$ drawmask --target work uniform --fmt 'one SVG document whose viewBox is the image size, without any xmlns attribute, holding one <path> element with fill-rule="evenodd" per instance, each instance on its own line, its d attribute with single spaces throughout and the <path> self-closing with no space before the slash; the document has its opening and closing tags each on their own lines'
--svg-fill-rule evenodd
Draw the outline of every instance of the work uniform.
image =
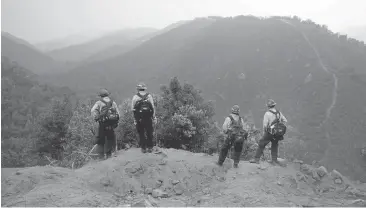
<svg viewBox="0 0 366 208">
<path fill-rule="evenodd" d="M 258 148 L 255 155 L 255 160 L 258 161 L 263 153 L 264 150 L 266 146 L 270 141 L 271 143 L 271 153 L 272 161 L 276 162 L 277 161 L 278 153 L 278 142 L 282 140 L 283 140 L 283 136 L 278 137 L 276 138 L 267 131 L 269 127 L 276 118 L 276 115 L 268 111 L 278 112 L 275 108 L 271 108 L 264 114 L 263 123 L 263 137 L 259 140 L 258 144 Z M 282 115 L 284 114 L 280 113 L 280 121 L 286 123 L 287 119 Z"/>
<path fill-rule="evenodd" d="M 136 123 L 136 128 L 139 135 L 139 144 L 142 150 L 145 151 L 147 147 L 150 151 L 153 147 L 153 118 L 155 118 L 155 110 L 153 98 L 151 94 L 147 95 L 147 100 L 151 103 L 153 110 L 153 115 L 145 118 L 140 118 L 135 121 Z M 135 111 L 135 107 L 136 103 L 142 99 L 139 95 L 134 95 L 132 99 L 132 105 L 131 103 L 132 111 Z M 139 91 L 138 93 L 143 97 L 147 92 L 143 91 Z M 145 135 L 145 131 L 146 133 L 146 138 Z"/>
<path fill-rule="evenodd" d="M 240 158 L 242 151 L 244 142 L 247 138 L 248 134 L 247 135 L 248 128 L 243 119 L 241 117 L 241 123 L 243 135 L 236 135 L 231 133 L 232 129 L 231 130 L 232 122 L 230 117 L 231 116 L 234 121 L 239 122 L 239 115 L 231 113 L 229 117 L 226 118 L 223 125 L 223 130 L 226 135 L 226 137 L 223 145 L 221 149 L 218 161 L 218 164 L 221 165 L 223 164 L 227 156 L 229 150 L 234 144 L 234 166 L 237 166 L 240 160 Z"/>
<path fill-rule="evenodd" d="M 102 122 L 98 121 L 99 124 L 98 129 L 97 138 L 95 142 L 96 145 L 97 143 L 97 149 L 100 158 L 104 158 L 104 154 L 106 154 L 108 159 L 108 157 L 110 157 L 113 150 L 116 145 L 116 139 L 114 129 L 112 126 L 108 126 Z M 94 119 L 98 118 L 102 109 L 106 104 L 100 100 L 98 100 L 94 105 L 91 110 L 91 113 Z M 112 107 L 116 109 L 118 115 L 120 116 L 120 115 L 117 104 L 113 101 Z M 108 97 L 103 97 L 102 100 L 108 103 L 112 100 Z"/>
</svg>

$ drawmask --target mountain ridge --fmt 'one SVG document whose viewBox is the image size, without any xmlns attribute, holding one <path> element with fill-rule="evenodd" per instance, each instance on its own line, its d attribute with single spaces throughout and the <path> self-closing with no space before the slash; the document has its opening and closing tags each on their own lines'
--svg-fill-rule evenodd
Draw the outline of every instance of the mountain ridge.
<svg viewBox="0 0 366 208">
<path fill-rule="evenodd" d="M 48 73 L 53 73 L 56 69 L 60 67 L 60 64 L 50 57 L 46 55 L 40 51 L 32 45 L 27 42 L 12 35 L 8 33 L 3 32 L 1 37 L 2 41 L 1 48 L 2 46 L 2 54 L 10 59 L 19 63 L 20 65 L 25 66 L 37 74 Z"/>
<path fill-rule="evenodd" d="M 122 45 L 127 44 L 131 41 L 135 41 L 139 38 L 156 31 L 156 29 L 152 28 L 136 28 L 132 29 L 126 29 L 118 31 L 111 32 L 104 35 L 100 37 L 86 42 L 81 44 L 73 45 L 63 48 L 57 49 L 47 52 L 47 54 L 57 60 L 62 61 L 73 62 L 77 61 L 82 61 L 93 55 L 116 45 Z"/>
<path fill-rule="evenodd" d="M 40 49 L 41 51 L 46 52 L 62 48 L 69 47 L 67 46 L 82 44 L 100 37 L 104 35 L 108 31 L 98 30 L 92 30 L 90 31 L 85 31 L 74 34 L 69 35 L 65 37 L 55 39 L 47 41 L 42 42 L 34 43 L 34 46 Z"/>
</svg>

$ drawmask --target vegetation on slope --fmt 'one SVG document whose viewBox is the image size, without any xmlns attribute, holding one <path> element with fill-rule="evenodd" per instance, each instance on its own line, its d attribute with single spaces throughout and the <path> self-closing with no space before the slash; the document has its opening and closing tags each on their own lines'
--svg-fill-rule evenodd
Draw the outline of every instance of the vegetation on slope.
<svg viewBox="0 0 366 208">
<path fill-rule="evenodd" d="M 2 75 L 1 79 L 2 83 L 1 105 L 2 109 L 2 120 L 1 124 L 2 144 L 2 166 L 9 167 L 27 166 L 36 164 L 33 157 L 29 157 L 36 148 L 37 139 L 39 138 L 38 131 L 42 126 L 41 124 L 44 120 L 46 114 L 53 109 L 57 102 L 64 97 L 72 96 L 71 100 L 75 98 L 72 91 L 66 87 L 59 88 L 37 82 L 37 76 L 28 70 L 21 67 L 7 58 L 3 56 L 1 65 Z M 59 128 L 52 131 L 58 133 Z M 50 134 L 45 137 L 49 138 Z"/>
</svg>

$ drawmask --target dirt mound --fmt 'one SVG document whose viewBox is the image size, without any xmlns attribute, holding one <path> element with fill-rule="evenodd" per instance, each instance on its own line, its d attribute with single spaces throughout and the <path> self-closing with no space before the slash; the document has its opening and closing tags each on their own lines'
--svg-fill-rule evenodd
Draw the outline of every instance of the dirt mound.
<svg viewBox="0 0 366 208">
<path fill-rule="evenodd" d="M 260 165 L 252 164 L 242 161 L 238 169 L 233 169 L 231 160 L 227 159 L 222 168 L 215 165 L 217 155 L 212 156 L 171 149 L 165 149 L 156 153 L 143 154 L 137 149 L 131 149 L 127 151 L 119 151 L 118 156 L 101 162 L 92 162 L 80 169 L 74 171 L 68 169 L 52 167 L 36 167 L 21 169 L 2 169 L 2 206 L 141 206 L 298 206 L 322 205 L 333 206 L 360 206 L 365 205 L 365 190 L 361 189 L 365 184 L 352 184 L 342 176 L 340 180 L 326 170 L 321 171 L 313 167 L 304 165 L 290 164 L 286 168 L 274 166 L 264 163 Z M 323 175 L 320 177 L 313 177 L 313 173 Z"/>
</svg>

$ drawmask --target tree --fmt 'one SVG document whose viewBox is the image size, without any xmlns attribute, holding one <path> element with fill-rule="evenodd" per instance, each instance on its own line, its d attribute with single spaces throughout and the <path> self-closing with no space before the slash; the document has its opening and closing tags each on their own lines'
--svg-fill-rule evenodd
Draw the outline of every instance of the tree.
<svg viewBox="0 0 366 208">
<path fill-rule="evenodd" d="M 131 109 L 131 99 L 128 99 L 124 100 L 120 109 L 121 116 L 120 117 L 119 125 L 116 130 L 116 133 L 118 148 L 122 148 L 123 144 L 129 144 L 134 146 L 138 146 L 138 135 L 135 128 L 134 123 L 133 113 Z"/>
<path fill-rule="evenodd" d="M 208 130 L 216 127 L 212 118 L 214 115 L 214 108 L 212 102 L 206 102 L 202 96 L 200 90 L 195 89 L 192 85 L 186 83 L 182 86 L 176 76 L 170 81 L 169 86 L 162 86 L 161 89 L 162 92 L 161 97 L 160 107 L 158 107 L 159 124 L 157 133 L 160 140 L 164 147 L 183 148 L 193 151 L 202 151 L 204 147 L 203 146 L 207 141 L 210 136 Z"/>
<path fill-rule="evenodd" d="M 49 109 L 43 113 L 40 123 L 40 129 L 38 133 L 38 137 L 37 146 L 38 151 L 41 155 L 45 153 L 50 153 L 53 159 L 61 160 L 63 152 L 63 143 L 65 143 L 65 138 L 67 134 L 68 130 L 68 125 L 72 116 L 72 106 L 70 102 L 69 96 L 64 95 L 63 100 L 55 99 Z"/>
</svg>

